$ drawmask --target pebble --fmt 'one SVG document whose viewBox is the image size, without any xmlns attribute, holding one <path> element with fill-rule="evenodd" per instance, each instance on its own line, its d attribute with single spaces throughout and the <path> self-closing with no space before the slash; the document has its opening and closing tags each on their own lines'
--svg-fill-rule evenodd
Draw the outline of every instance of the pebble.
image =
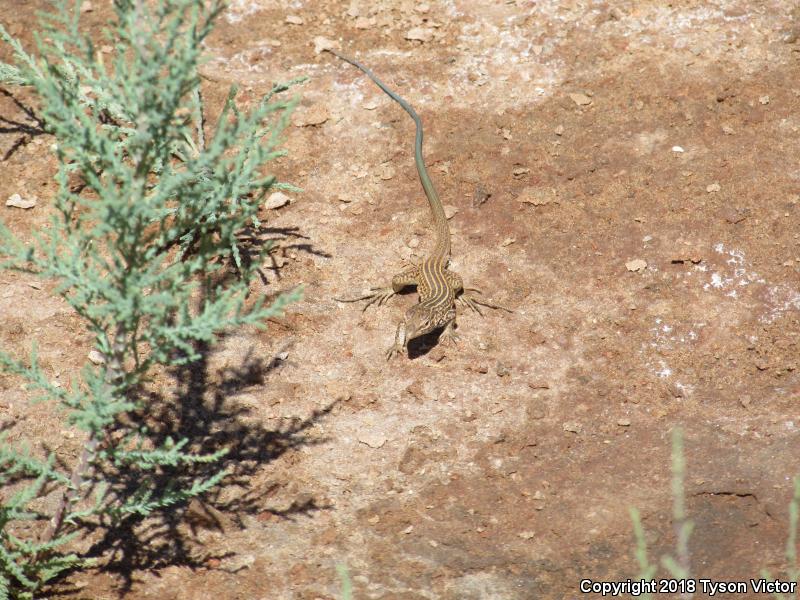
<svg viewBox="0 0 800 600">
<path fill-rule="evenodd" d="M 554 133 L 558 136 L 562 136 L 565 131 L 565 129 L 563 125 L 559 125 L 554 129 Z"/>
<path fill-rule="evenodd" d="M 88 354 L 88 358 L 93 364 L 98 365 L 106 363 L 105 357 L 102 353 L 97 350 L 93 349 Z"/>
<path fill-rule="evenodd" d="M 313 39 L 315 50 L 315 54 L 319 54 L 327 49 L 334 49 L 336 46 L 336 42 L 322 36 L 317 36 Z"/>
<path fill-rule="evenodd" d="M 23 199 L 17 192 L 8 198 L 6 202 L 6 206 L 10 207 L 14 207 L 24 209 L 28 209 L 32 208 L 36 205 L 37 201 L 35 198 Z"/>
<path fill-rule="evenodd" d="M 433 38 L 434 31 L 430 28 L 419 27 L 415 27 L 407 31 L 405 35 L 405 39 L 413 41 L 430 42 Z"/>
<path fill-rule="evenodd" d="M 300 16 L 292 15 L 288 15 L 285 19 L 285 23 L 295 25 L 302 25 L 304 24 L 304 20 Z"/>
<path fill-rule="evenodd" d="M 318 105 L 304 110 L 298 110 L 293 116 L 292 121 L 295 126 L 300 127 L 321 125 L 329 119 L 329 114 L 326 108 Z"/>
<path fill-rule="evenodd" d="M 281 192 L 275 192 L 270 195 L 264 203 L 264 207 L 267 209 L 277 209 L 282 207 L 290 203 L 290 197 L 285 194 Z"/>
<path fill-rule="evenodd" d="M 526 187 L 520 194 L 517 199 L 520 203 L 529 204 L 536 206 L 540 206 L 545 205 L 551 202 L 550 194 L 540 188 L 530 187 Z"/>
<path fill-rule="evenodd" d="M 636 272 L 644 270 L 647 268 L 647 262 L 642 259 L 635 259 L 624 263 L 627 269 L 632 272 Z"/>
<path fill-rule="evenodd" d="M 586 106 L 592 103 L 592 99 L 588 95 L 581 93 L 570 93 L 569 96 L 577 105 L 582 106 Z"/>
<path fill-rule="evenodd" d="M 387 438 L 383 433 L 375 431 L 366 431 L 360 433 L 357 440 L 371 448 L 377 449 L 382 447 L 387 442 Z"/>
<path fill-rule="evenodd" d="M 374 26 L 376 22 L 374 18 L 358 17 L 355 22 L 355 27 L 358 29 L 365 30 L 370 28 Z"/>
<path fill-rule="evenodd" d="M 522 167 L 515 167 L 512 172 L 514 177 L 516 178 L 520 178 L 530 172 L 530 168 Z"/>
<path fill-rule="evenodd" d="M 451 205 L 444 205 L 444 210 L 446 219 L 450 220 L 459 212 L 459 208 L 455 206 Z"/>
<path fill-rule="evenodd" d="M 393 166 L 389 164 L 383 164 L 380 168 L 379 175 L 380 179 L 385 181 L 391 179 L 395 176 L 396 172 Z"/>
<path fill-rule="evenodd" d="M 759 99 L 760 104 L 765 105 L 769 104 L 770 102 L 770 96 L 768 95 L 763 95 L 765 96 L 761 96 Z"/>
<path fill-rule="evenodd" d="M 671 148 L 672 151 L 676 153 L 682 153 L 685 151 L 683 147 L 676 145 Z"/>
<path fill-rule="evenodd" d="M 720 192 L 721 188 L 720 184 L 715 182 L 715 183 L 710 184 L 706 187 L 706 191 L 709 193 L 715 193 Z"/>
<path fill-rule="evenodd" d="M 529 540 L 535 537 L 535 533 L 531 531 L 524 531 L 517 534 L 518 536 L 519 537 L 525 540 Z"/>
<path fill-rule="evenodd" d="M 565 432 L 580 433 L 582 428 L 580 424 L 576 422 L 565 422 L 562 427 Z"/>
<path fill-rule="evenodd" d="M 474 209 L 479 206 L 488 200 L 492 196 L 491 192 L 487 191 L 484 187 L 479 185 L 475 189 L 472 195 L 472 205 Z"/>
<path fill-rule="evenodd" d="M 617 425 L 623 427 L 627 427 L 631 425 L 631 420 L 627 418 L 622 418 L 617 421 Z"/>
</svg>

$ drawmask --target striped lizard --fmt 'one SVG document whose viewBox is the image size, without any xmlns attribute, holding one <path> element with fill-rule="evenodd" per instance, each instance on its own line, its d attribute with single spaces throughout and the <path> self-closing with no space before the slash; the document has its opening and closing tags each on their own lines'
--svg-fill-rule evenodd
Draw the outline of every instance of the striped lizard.
<svg viewBox="0 0 800 600">
<path fill-rule="evenodd" d="M 482 292 L 475 288 L 464 288 L 462 278 L 456 273 L 448 269 L 451 253 L 450 231 L 444 209 L 426 169 L 422 153 L 423 131 L 421 119 L 413 108 L 402 98 L 386 86 L 369 68 L 331 48 L 325 50 L 362 71 L 384 92 L 402 107 L 412 118 L 416 127 L 414 148 L 415 162 L 419 178 L 431 210 L 436 237 L 432 252 L 418 265 L 413 265 L 393 277 L 390 287 L 372 288 L 368 294 L 356 298 L 335 300 L 346 302 L 367 301 L 363 310 L 375 303 L 379 306 L 406 287 L 416 285 L 420 301 L 408 309 L 403 320 L 398 324 L 394 344 L 387 350 L 387 360 L 406 351 L 410 340 L 443 327 L 443 338 L 454 344 L 458 339 L 455 332 L 456 300 L 482 315 L 478 305 L 512 311 L 477 298 L 474 294 Z"/>
</svg>

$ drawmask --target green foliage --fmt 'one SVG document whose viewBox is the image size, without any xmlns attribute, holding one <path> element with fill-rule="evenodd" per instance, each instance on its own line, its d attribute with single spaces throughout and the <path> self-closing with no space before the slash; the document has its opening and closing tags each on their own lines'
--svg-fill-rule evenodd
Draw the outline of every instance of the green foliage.
<svg viewBox="0 0 800 600">
<path fill-rule="evenodd" d="M 342 591 L 341 600 L 353 600 L 352 583 L 347 566 L 343 563 L 336 566 L 337 573 L 342 583 Z"/>
<path fill-rule="evenodd" d="M 667 555 L 661 556 L 661 563 L 670 575 L 677 580 L 685 580 L 689 578 L 689 557 L 688 544 L 693 526 L 686 513 L 684 484 L 686 467 L 683 446 L 683 433 L 679 427 L 672 430 L 672 440 L 671 467 L 672 475 L 671 486 L 673 502 L 673 522 L 676 534 L 676 556 Z M 642 580 L 651 580 L 655 575 L 658 569 L 648 558 L 646 538 L 639 511 L 634 507 L 629 509 L 633 524 L 636 547 L 634 552 L 639 570 L 638 578 Z M 642 600 L 650 600 L 653 595 L 646 593 L 641 595 Z"/>
<path fill-rule="evenodd" d="M 218 462 L 227 449 L 207 454 L 192 453 L 190 440 L 158 440 L 135 416 L 147 413 L 138 391 L 155 365 L 181 365 L 199 358 L 197 345 L 212 343 L 219 331 L 245 325 L 259 326 L 299 297 L 299 291 L 280 295 L 269 305 L 261 298 L 245 302 L 264 247 L 249 256 L 237 237 L 248 227 L 260 227 L 257 212 L 265 195 L 272 188 L 295 189 L 262 172 L 264 164 L 284 153 L 276 148 L 294 101 L 276 98 L 293 83 L 277 85 L 249 113 L 236 106 L 236 88 L 231 89 L 218 120 L 208 127 L 200 85 L 201 47 L 223 5 L 202 0 L 114 0 L 115 19 L 103 34 L 113 51 L 105 57 L 79 27 L 79 0 L 70 6 L 62 0 L 42 20 L 43 32 L 36 37 L 37 55 L 30 54 L 0 26 L 0 39 L 13 48 L 14 64 L 0 64 L 0 84 L 31 86 L 36 92 L 46 130 L 55 137 L 58 165 L 55 213 L 48 225 L 26 244 L 0 223 L 0 269 L 22 270 L 58 281 L 58 292 L 84 321 L 104 362 L 87 365 L 68 387 L 54 386 L 39 366 L 35 348 L 24 362 L 0 352 L 0 369 L 23 377 L 38 399 L 59 404 L 68 422 L 85 433 L 86 441 L 80 462 L 70 473 L 19 448 L 0 447 L 0 484 L 14 494 L 0 496 L 0 599 L 31 596 L 57 574 L 79 564 L 79 557 L 61 551 L 88 519 L 106 517 L 113 523 L 133 515 L 140 517 L 205 493 L 225 478 L 225 470 L 191 482 L 176 475 L 189 464 Z M 134 474 L 139 487 L 131 493 L 115 489 L 98 477 L 113 470 Z M 41 514 L 30 507 L 48 493 L 61 494 L 56 514 Z M 24 540 L 14 534 L 22 521 L 33 521 Z M 175 472 L 174 483 L 159 487 L 155 481 Z"/>
<path fill-rule="evenodd" d="M 797 548 L 798 538 L 798 523 L 800 520 L 800 477 L 795 477 L 793 481 L 794 486 L 793 497 L 789 505 L 789 528 L 785 553 L 788 581 L 793 582 L 797 585 L 800 580 L 800 566 L 798 563 Z M 781 593 L 774 593 L 773 596 L 778 600 L 788 600 L 795 595 L 787 596 Z M 764 569 L 761 576 L 768 580 L 774 581 L 774 579 L 768 571 Z"/>
<path fill-rule="evenodd" d="M 661 557 L 661 563 L 669 575 L 676 580 L 689 580 L 690 575 L 689 552 L 688 544 L 694 525 L 688 518 L 685 505 L 685 481 L 686 465 L 684 451 L 682 430 L 677 428 L 672 431 L 672 451 L 671 455 L 673 514 L 673 520 L 676 536 L 675 556 L 665 555 Z M 789 506 L 789 530 L 785 553 L 788 579 L 781 580 L 797 584 L 800 579 L 800 565 L 798 565 L 797 546 L 798 523 L 800 522 L 800 477 L 795 477 L 794 482 L 794 491 L 792 500 Z M 632 518 L 636 548 L 634 552 L 639 570 L 637 579 L 652 580 L 658 570 L 656 565 L 650 562 L 647 551 L 647 545 L 639 511 L 633 507 L 628 510 Z M 775 600 L 790 600 L 787 596 L 780 593 L 774 593 Z M 776 580 L 765 570 L 761 573 L 763 578 L 769 581 Z M 644 600 L 650 600 L 654 596 L 646 593 L 639 596 Z"/>
</svg>

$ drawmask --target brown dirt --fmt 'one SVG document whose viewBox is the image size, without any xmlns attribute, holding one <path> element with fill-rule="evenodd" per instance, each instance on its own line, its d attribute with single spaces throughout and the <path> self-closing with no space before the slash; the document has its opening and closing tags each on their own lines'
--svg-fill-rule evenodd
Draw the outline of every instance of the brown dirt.
<svg viewBox="0 0 800 600">
<path fill-rule="evenodd" d="M 653 556 L 674 548 L 669 487 L 669 430 L 678 425 L 686 430 L 688 509 L 696 525 L 691 541 L 693 576 L 735 581 L 782 570 L 792 476 L 797 475 L 800 380 L 797 370 L 800 247 L 796 224 L 800 209 L 798 21 L 789 1 L 653 2 L 466 1 L 288 2 L 233 0 L 209 44 L 206 93 L 217 104 L 231 82 L 242 85 L 244 100 L 253 101 L 274 82 L 309 75 L 277 174 L 303 188 L 290 206 L 265 216 L 271 228 L 288 228 L 257 291 L 271 293 L 303 282 L 306 297 L 264 333 L 243 330 L 225 339 L 213 356 L 214 374 L 253 355 L 267 361 L 288 346 L 287 360 L 223 399 L 228 414 L 243 410 L 248 427 L 264 432 L 293 432 L 270 460 L 254 461 L 248 477 L 215 498 L 226 526 L 179 530 L 199 567 L 165 561 L 135 570 L 122 589 L 120 575 L 101 569 L 75 575 L 76 597 L 308 599 L 338 597 L 337 562 L 349 565 L 357 598 L 505 600 L 578 597 L 579 579 L 622 580 L 637 575 L 628 507 L 640 508 Z M 401 296 L 367 313 L 332 298 L 386 283 L 406 259 L 418 259 L 432 241 L 429 218 L 413 165 L 413 125 L 404 113 L 353 67 L 314 52 L 314 36 L 341 40 L 341 49 L 369 65 L 417 108 L 426 125 L 426 160 L 444 203 L 458 209 L 452 220 L 455 271 L 516 313 L 460 314 L 460 347 L 417 347 L 414 359 L 383 360 L 398 321 L 414 296 Z M 0 340 L 18 353 L 37 340 L 47 371 L 66 380 L 83 362 L 92 341 L 49 283 L 32 289 L 30 276 L 0 275 Z M 3 220 L 24 238 L 46 224 L 54 188 L 50 138 L 0 133 L 1 200 L 16 192 L 40 197 L 31 211 L 0 207 Z M 76 455 L 79 440 L 45 407 L 29 408 L 16 380 L 1 379 L 0 418 L 17 420 L 12 439 L 47 439 L 66 460 Z M 0 1 L 0 22 L 29 43 L 32 14 L 46 2 Z M 25 115 L 9 97 L 0 96 L 0 117 L 26 123 Z M 110 11 L 104 0 L 86 18 L 97 32 Z M 414 26 L 431 30 L 429 42 L 404 39 Z M 304 118 L 326 110 L 325 123 L 303 127 Z M 477 208 L 472 199 L 480 188 L 492 195 Z M 10 90 L 21 101 L 36 103 L 26 90 Z M 644 260 L 647 268 L 631 272 L 625 263 Z M 300 16 L 304 24 L 285 24 L 286 15 Z M 245 497 L 248 510 L 232 509 Z"/>
</svg>

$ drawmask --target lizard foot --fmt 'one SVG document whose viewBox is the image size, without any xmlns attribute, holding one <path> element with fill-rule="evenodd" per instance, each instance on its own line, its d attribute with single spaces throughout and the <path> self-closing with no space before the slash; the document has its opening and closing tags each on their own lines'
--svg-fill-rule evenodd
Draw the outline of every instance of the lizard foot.
<svg viewBox="0 0 800 600">
<path fill-rule="evenodd" d="M 446 326 L 441 336 L 441 339 L 443 344 L 457 348 L 460 340 L 460 336 L 455 332 L 455 326 L 451 323 Z"/>
<path fill-rule="evenodd" d="M 378 287 L 376 288 L 371 288 L 370 293 L 359 297 L 347 299 L 343 298 L 333 298 L 336 300 L 342 302 L 357 302 L 363 300 L 368 300 L 361 311 L 365 311 L 371 305 L 377 303 L 377 306 L 381 306 L 396 293 L 392 287 Z"/>
<path fill-rule="evenodd" d="M 387 350 L 386 355 L 386 360 L 388 361 L 392 359 L 396 355 L 401 355 L 405 352 L 405 347 L 401 344 L 394 344 Z"/>
</svg>

